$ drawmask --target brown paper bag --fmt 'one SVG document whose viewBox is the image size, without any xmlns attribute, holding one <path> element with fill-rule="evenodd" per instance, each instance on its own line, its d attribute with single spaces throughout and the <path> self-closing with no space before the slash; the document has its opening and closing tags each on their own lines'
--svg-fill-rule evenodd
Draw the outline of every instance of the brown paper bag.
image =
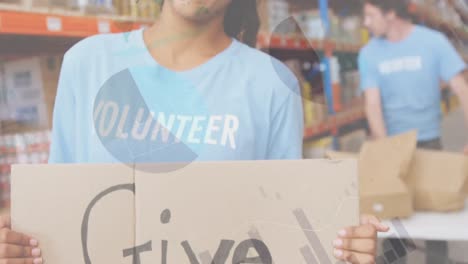
<svg viewBox="0 0 468 264">
<path fill-rule="evenodd" d="M 417 150 L 411 168 L 407 183 L 411 190 L 414 196 L 414 206 L 416 210 L 424 210 L 439 211 L 443 212 L 460 210 L 464 208 L 466 195 L 465 191 L 468 177 L 468 158 L 460 154 L 456 154 L 433 151 L 421 150 Z"/>
</svg>

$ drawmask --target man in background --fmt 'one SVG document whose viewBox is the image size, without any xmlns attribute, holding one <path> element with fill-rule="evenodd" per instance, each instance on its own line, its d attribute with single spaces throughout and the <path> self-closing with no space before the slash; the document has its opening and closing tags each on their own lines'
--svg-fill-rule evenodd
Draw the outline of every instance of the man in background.
<svg viewBox="0 0 468 264">
<path fill-rule="evenodd" d="M 448 83 L 454 93 L 460 100 L 468 125 L 468 86 L 463 76 L 466 67 L 465 63 L 448 39 L 442 33 L 423 27 L 412 24 L 407 9 L 406 0 L 367 0 L 364 7 L 365 25 L 375 37 L 362 49 L 359 55 L 359 65 L 361 76 L 361 87 L 365 94 L 366 104 L 366 111 L 372 134 L 376 139 L 403 133 L 414 129 L 418 130 L 418 141 L 420 147 L 440 148 L 441 125 L 441 114 L 440 105 L 441 99 L 440 80 Z M 468 143 L 464 149 L 468 155 Z"/>
<path fill-rule="evenodd" d="M 440 80 L 444 81 L 449 84 L 454 94 L 459 97 L 468 126 L 468 86 L 463 75 L 466 65 L 449 40 L 441 33 L 412 23 L 408 10 L 407 0 L 364 0 L 364 23 L 374 37 L 361 51 L 359 55 L 359 68 L 361 76 L 361 87 L 365 95 L 366 113 L 373 138 L 377 139 L 395 135 L 414 130 L 418 130 L 418 147 L 429 149 L 442 149 L 441 140 L 441 119 L 442 115 L 440 107 L 441 97 Z M 431 253 L 426 263 L 445 263 L 447 256 L 447 242 L 427 241 L 427 251 Z M 459 147 L 468 155 L 468 145 Z M 392 245 L 399 241 L 392 240 Z"/>
</svg>

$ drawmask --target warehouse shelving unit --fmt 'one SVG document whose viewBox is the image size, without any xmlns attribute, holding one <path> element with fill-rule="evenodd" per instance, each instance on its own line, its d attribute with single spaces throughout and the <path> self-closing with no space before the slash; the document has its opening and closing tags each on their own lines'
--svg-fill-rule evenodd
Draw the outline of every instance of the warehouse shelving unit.
<svg viewBox="0 0 468 264">
<path fill-rule="evenodd" d="M 305 139 L 316 138 L 319 136 L 330 134 L 335 135 L 338 133 L 338 129 L 341 128 L 346 127 L 359 121 L 364 119 L 364 109 L 361 107 L 356 107 L 353 109 L 351 109 L 340 114 L 335 115 L 322 122 L 316 126 L 306 128 L 305 133 Z"/>
<path fill-rule="evenodd" d="M 132 21 L 125 17 L 99 16 L 100 17 L 82 16 L 72 12 L 64 12 L 46 13 L 39 10 L 24 11 L 16 10 L 9 8 L 3 9 L 5 6 L 0 5 L 0 34 L 9 34 L 41 36 L 77 37 L 82 38 L 102 33 L 112 33 L 125 31 L 139 28 L 146 25 L 150 24 L 150 21 L 144 21 L 140 20 Z"/>
</svg>

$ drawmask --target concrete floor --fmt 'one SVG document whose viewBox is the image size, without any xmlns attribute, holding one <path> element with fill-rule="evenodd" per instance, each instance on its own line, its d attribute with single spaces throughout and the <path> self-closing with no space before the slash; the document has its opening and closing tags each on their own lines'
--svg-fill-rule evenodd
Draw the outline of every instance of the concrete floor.
<svg viewBox="0 0 468 264">
<path fill-rule="evenodd" d="M 442 126 L 443 132 L 443 136 L 442 136 L 444 147 L 447 151 L 460 152 L 463 148 L 464 144 L 468 142 L 468 131 L 463 124 L 465 124 L 463 114 L 461 108 L 444 118 Z M 468 241 L 466 242 L 449 242 L 449 261 L 441 264 L 455 264 L 468 263 Z M 417 251 L 412 251 L 408 257 L 406 263 L 411 264 L 426 264 L 426 258 L 424 253 Z M 415 241 L 417 248 L 424 248 L 425 246 L 424 241 Z M 399 263 L 398 261 L 393 263 Z"/>
</svg>

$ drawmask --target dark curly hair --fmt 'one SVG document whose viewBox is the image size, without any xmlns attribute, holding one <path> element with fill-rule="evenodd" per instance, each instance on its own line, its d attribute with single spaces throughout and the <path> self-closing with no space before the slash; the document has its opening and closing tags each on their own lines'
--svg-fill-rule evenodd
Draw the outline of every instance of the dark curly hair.
<svg viewBox="0 0 468 264">
<path fill-rule="evenodd" d="M 224 26 L 226 34 L 241 41 L 250 46 L 255 47 L 257 40 L 257 36 L 260 26 L 260 21 L 257 8 L 257 0 L 232 0 L 226 11 L 224 22 Z"/>
</svg>

